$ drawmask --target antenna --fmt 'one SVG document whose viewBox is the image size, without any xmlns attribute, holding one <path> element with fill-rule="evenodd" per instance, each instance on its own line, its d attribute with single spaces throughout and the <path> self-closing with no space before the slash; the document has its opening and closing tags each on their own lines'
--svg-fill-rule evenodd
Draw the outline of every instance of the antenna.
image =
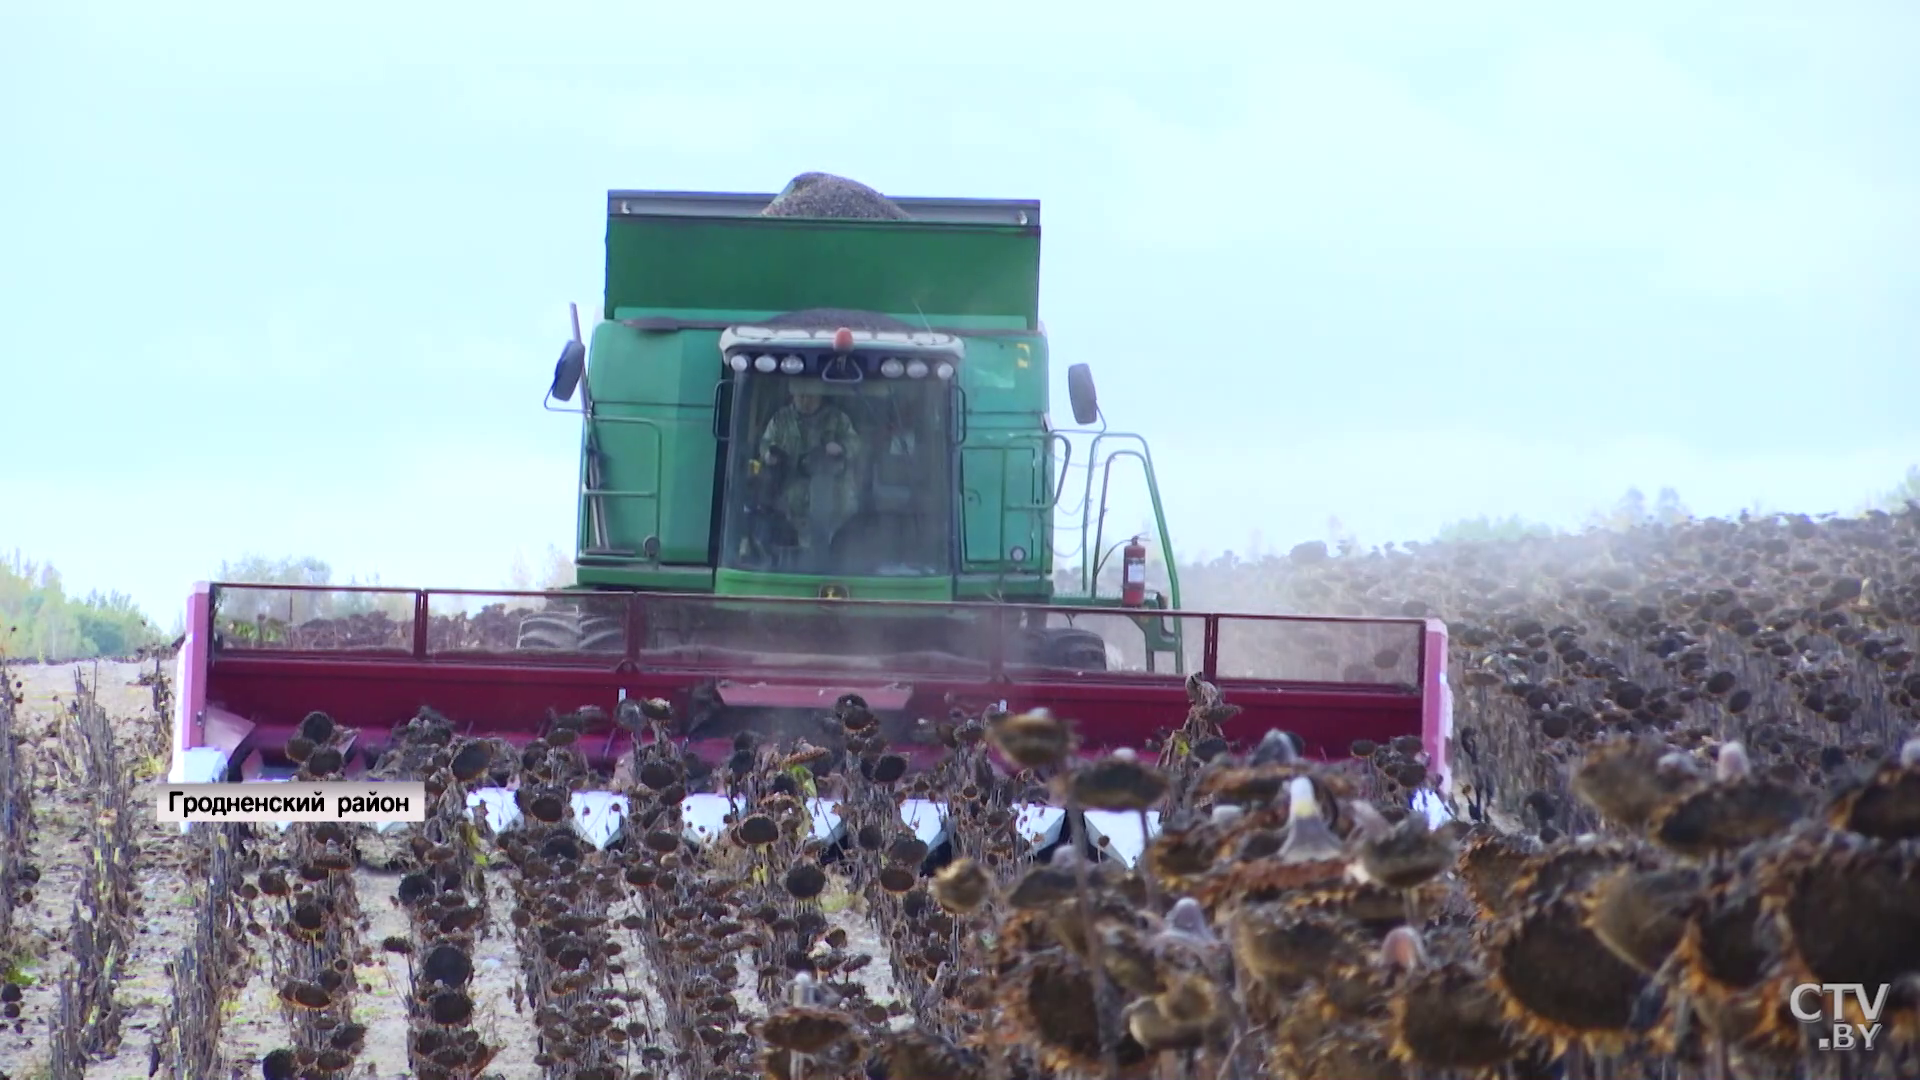
<svg viewBox="0 0 1920 1080">
<path fill-rule="evenodd" d="M 569 307 L 574 341 L 584 343 L 583 338 L 577 302 L 570 302 Z"/>
</svg>

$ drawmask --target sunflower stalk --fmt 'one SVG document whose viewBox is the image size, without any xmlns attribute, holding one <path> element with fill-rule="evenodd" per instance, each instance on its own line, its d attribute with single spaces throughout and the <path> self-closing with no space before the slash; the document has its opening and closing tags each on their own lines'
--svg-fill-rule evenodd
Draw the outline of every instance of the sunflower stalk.
<svg viewBox="0 0 1920 1080">
<path fill-rule="evenodd" d="M 79 752 L 77 776 L 87 808 L 88 848 L 92 857 L 86 862 L 70 918 L 67 949 L 73 960 L 60 980 L 57 1010 L 51 1020 L 49 1065 L 52 1080 L 83 1080 L 90 1060 L 115 1055 L 122 1041 L 122 1008 L 116 1000 L 116 974 L 125 963 L 133 934 L 134 905 L 138 892 L 133 869 L 139 853 L 133 829 L 132 774 L 120 754 L 109 717 L 84 677 L 76 670 L 66 730 Z M 10 694 L 12 688 L 0 686 L 0 694 Z"/>
<path fill-rule="evenodd" d="M 1136 810 L 1141 833 L 1142 845 L 1140 856 L 1140 876 L 1145 889 L 1148 911 L 1158 915 L 1162 910 L 1160 889 L 1156 877 L 1146 865 L 1146 848 L 1151 842 L 1153 834 L 1150 828 L 1147 807 L 1143 805 Z"/>
<path fill-rule="evenodd" d="M 1097 915 L 1090 888 L 1088 859 L 1081 857 L 1074 860 L 1076 900 L 1086 920 L 1088 954 L 1103 1072 L 1107 1080 L 1117 1080 L 1119 1075 L 1118 1052 L 1119 1038 L 1116 1021 L 1117 995 L 1105 970 L 1103 944 L 1097 925 Z M 1087 851 L 1087 833 L 1084 811 L 1070 792 L 1067 802 L 1071 841 L 1076 852 Z"/>
</svg>

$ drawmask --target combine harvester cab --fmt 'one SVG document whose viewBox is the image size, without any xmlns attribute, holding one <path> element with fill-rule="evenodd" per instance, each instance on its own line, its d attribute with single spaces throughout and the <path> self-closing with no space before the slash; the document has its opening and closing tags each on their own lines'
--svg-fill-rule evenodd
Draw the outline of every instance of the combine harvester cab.
<svg viewBox="0 0 1920 1080">
<path fill-rule="evenodd" d="M 554 716 L 582 712 L 603 716 L 576 744 L 608 784 L 637 737 L 615 722 L 623 701 L 662 699 L 673 705 L 675 749 L 711 765 L 724 760 L 742 723 L 772 725 L 771 735 L 828 745 L 819 722 L 842 694 L 856 693 L 905 736 L 889 740 L 919 765 L 941 756 L 929 721 L 1001 707 L 1016 712 L 1043 708 L 1075 723 L 1085 755 L 1144 744 L 1180 725 L 1189 708 L 1183 671 L 1198 672 L 1243 710 L 1224 726 L 1229 740 L 1247 747 L 1272 728 L 1299 734 L 1311 756 L 1341 761 L 1353 740 L 1420 735 L 1435 777 L 1444 777 L 1452 706 L 1446 678 L 1446 630 L 1439 620 L 1236 615 L 1028 605 L 791 600 L 657 594 L 507 593 L 202 583 L 189 599 L 189 628 L 179 654 L 171 783 L 276 782 L 293 774 L 282 748 L 308 712 L 319 711 L 359 733 L 347 752 L 346 778 L 361 778 L 386 748 L 393 730 L 426 707 L 452 720 L 458 735 L 522 745 L 543 733 Z M 1071 670 L 995 656 L 983 663 L 925 651 L 847 660 L 820 640 L 821 628 L 865 621 L 958 622 L 993 642 L 1018 639 L 1017 625 L 1070 626 L 1100 634 L 1109 645 L 1106 671 Z M 627 803 L 620 790 L 575 793 L 575 826 L 598 847 L 615 837 Z M 579 611 L 612 627 L 573 650 L 525 643 L 556 609 Z M 1088 812 L 1089 834 L 1113 855 L 1131 863 L 1146 842 L 1135 815 Z M 731 808 L 724 794 L 696 790 L 683 805 L 688 838 L 699 844 L 718 835 Z M 1040 849 L 1059 841 L 1065 816 L 1058 807 L 1022 806 L 1020 830 Z M 935 849 L 945 834 L 941 804 L 906 799 L 902 822 Z M 1160 637 L 1182 643 L 1171 670 L 1150 670 L 1141 646 L 1143 620 L 1163 620 Z M 469 806 L 486 804 L 492 825 L 507 829 L 519 817 L 511 789 L 490 786 L 469 791 Z M 815 799 L 810 809 L 817 837 L 833 840 L 841 829 L 833 799 Z M 757 628 L 788 629 L 807 626 L 809 637 L 780 650 L 764 640 L 733 640 Z M 701 626 L 720 627 L 728 639 L 700 638 Z"/>
</svg>

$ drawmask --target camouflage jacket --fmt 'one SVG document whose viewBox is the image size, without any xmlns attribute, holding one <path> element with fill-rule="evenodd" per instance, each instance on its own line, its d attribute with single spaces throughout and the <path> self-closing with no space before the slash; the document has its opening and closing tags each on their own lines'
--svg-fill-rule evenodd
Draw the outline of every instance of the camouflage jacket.
<svg viewBox="0 0 1920 1080">
<path fill-rule="evenodd" d="M 790 402 L 776 412 L 769 421 L 760 442 L 760 455 L 764 460 L 769 450 L 777 449 L 791 461 L 796 461 L 830 442 L 838 442 L 848 458 L 858 454 L 860 437 L 844 410 L 823 402 L 812 414 L 804 414 Z"/>
<path fill-rule="evenodd" d="M 832 529 L 854 513 L 858 486 L 856 467 L 861 449 L 861 438 L 845 411 L 824 402 L 812 414 L 803 414 L 791 402 L 777 411 L 768 423 L 760 442 L 760 458 L 765 459 L 776 448 L 789 462 L 780 502 L 790 521 L 805 534 L 814 480 L 800 471 L 800 460 L 811 454 L 815 463 L 825 464 L 825 454 L 814 453 L 831 441 L 841 445 L 844 468 L 829 471 L 827 480 L 838 507 L 824 509 L 834 520 L 820 523 Z"/>
</svg>

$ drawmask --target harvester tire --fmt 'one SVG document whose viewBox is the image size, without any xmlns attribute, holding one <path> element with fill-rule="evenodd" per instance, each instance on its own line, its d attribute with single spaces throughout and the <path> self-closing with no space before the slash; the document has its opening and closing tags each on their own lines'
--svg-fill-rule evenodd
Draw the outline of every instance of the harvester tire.
<svg viewBox="0 0 1920 1080">
<path fill-rule="evenodd" d="M 541 649 L 559 651 L 577 650 L 581 640 L 579 615 L 566 612 L 545 612 L 528 616 L 521 622 L 516 649 Z"/>
<path fill-rule="evenodd" d="M 1082 672 L 1103 672 L 1108 670 L 1106 640 L 1097 633 L 1079 628 L 1049 628 L 1041 632 L 1039 643 L 1043 660 L 1047 665 Z"/>
<path fill-rule="evenodd" d="M 525 649 L 576 652 L 620 652 L 624 645 L 624 627 L 621 620 L 605 616 L 582 615 L 575 612 L 549 611 L 528 616 L 521 624 L 516 648 Z"/>
<path fill-rule="evenodd" d="M 582 651 L 597 653 L 623 651 L 625 642 L 625 628 L 622 621 L 603 616 L 587 616 L 582 619 L 580 625 L 580 647 Z"/>
</svg>

